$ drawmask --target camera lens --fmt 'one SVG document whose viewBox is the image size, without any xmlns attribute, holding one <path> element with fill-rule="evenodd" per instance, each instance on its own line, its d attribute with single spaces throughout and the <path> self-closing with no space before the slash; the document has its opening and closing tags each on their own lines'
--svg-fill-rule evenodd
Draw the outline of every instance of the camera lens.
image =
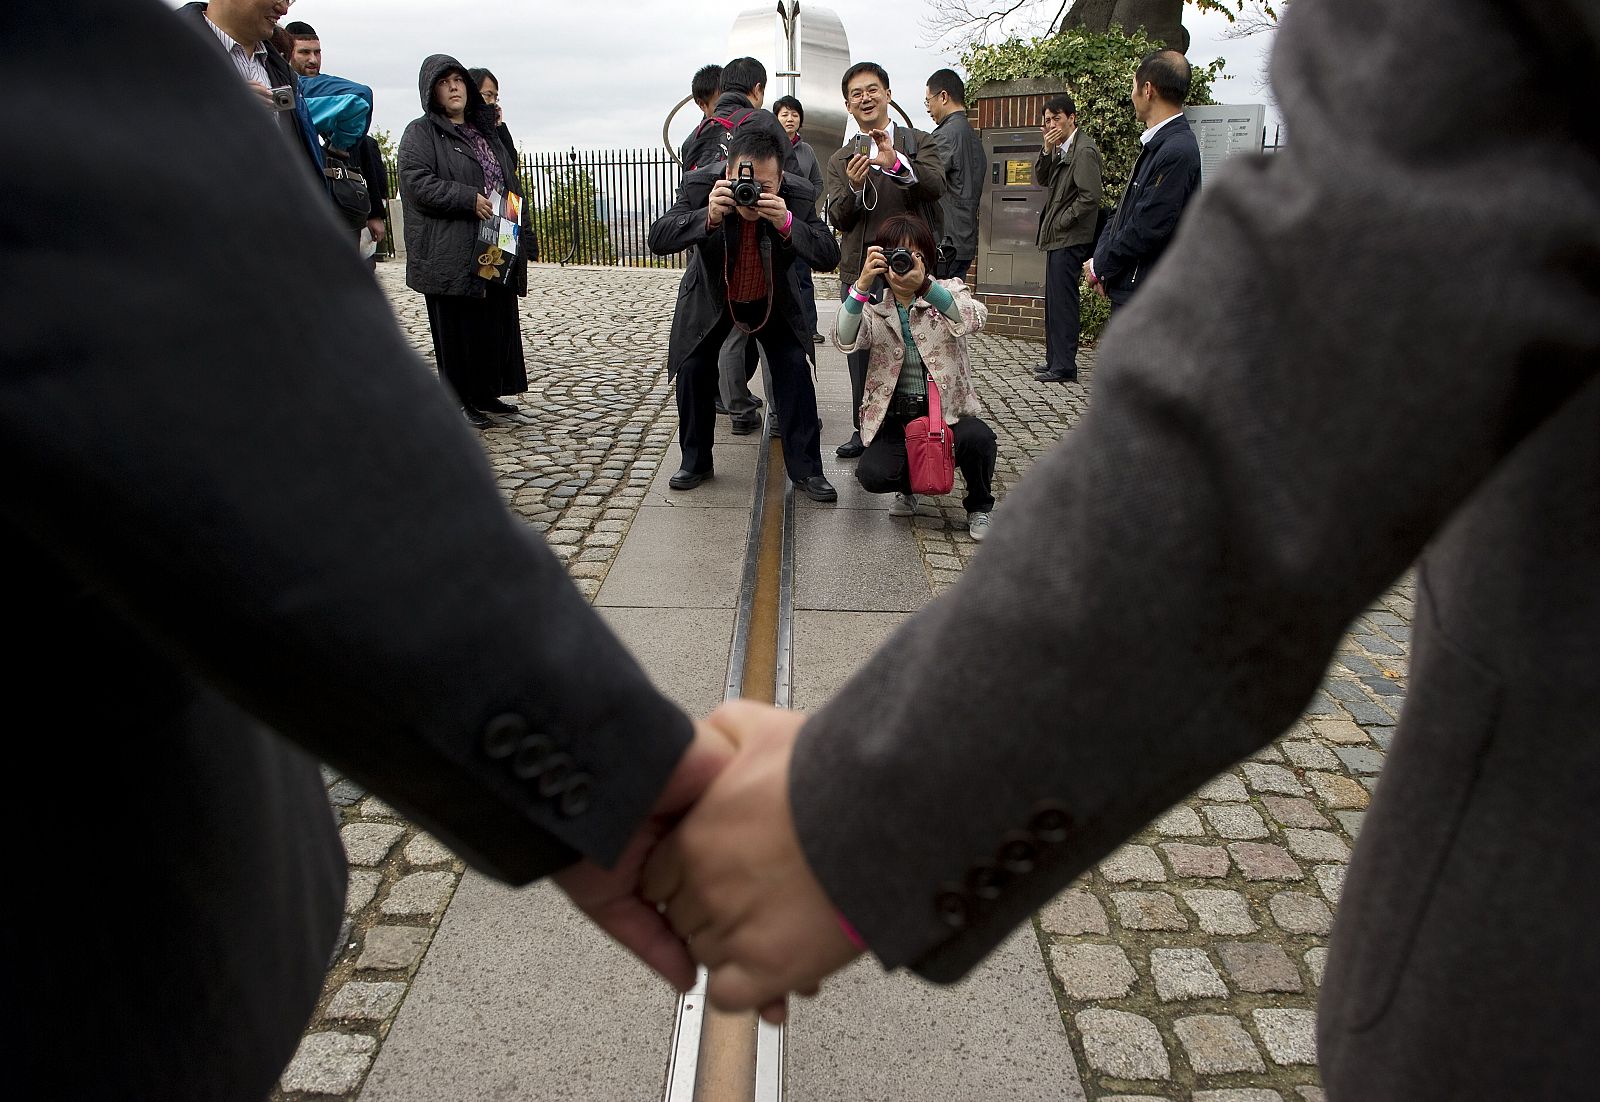
<svg viewBox="0 0 1600 1102">
<path fill-rule="evenodd" d="M 886 255 L 886 262 L 891 270 L 898 275 L 904 275 L 910 272 L 915 266 L 915 260 L 910 250 L 903 247 L 898 247 L 890 250 Z"/>
</svg>

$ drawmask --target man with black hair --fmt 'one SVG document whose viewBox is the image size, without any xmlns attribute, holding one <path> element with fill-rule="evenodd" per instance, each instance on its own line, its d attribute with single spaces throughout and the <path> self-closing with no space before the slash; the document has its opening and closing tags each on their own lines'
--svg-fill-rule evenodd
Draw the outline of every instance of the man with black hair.
<svg viewBox="0 0 1600 1102">
<path fill-rule="evenodd" d="M 944 193 L 944 170 L 939 148 L 932 136 L 909 127 L 897 127 L 888 116 L 893 96 L 885 68 L 871 61 L 851 65 L 840 82 L 846 108 L 859 128 L 830 158 L 825 171 L 829 216 L 834 227 L 842 233 L 840 267 L 841 300 L 860 273 L 868 246 L 882 223 L 895 214 L 914 213 L 924 217 L 939 238 L 942 213 L 937 202 Z M 856 431 L 835 452 L 841 458 L 857 458 L 864 450 L 858 427 L 867 363 L 864 351 L 847 356 L 852 387 L 852 416 Z M 856 148 L 859 138 L 866 151 Z"/>
<path fill-rule="evenodd" d="M 713 115 L 715 104 L 719 94 L 723 67 L 719 64 L 711 63 L 701 67 L 693 76 L 691 86 L 691 98 L 702 113 L 701 121 L 685 140 L 680 148 L 679 161 L 686 172 L 693 166 L 690 157 L 702 124 Z"/>
<path fill-rule="evenodd" d="M 386 205 L 388 198 L 388 170 L 375 139 L 369 134 L 360 141 L 353 153 L 357 169 L 366 183 L 370 204 L 366 226 L 375 248 L 386 239 Z M 306 78 L 321 75 L 323 51 L 318 32 L 306 22 L 294 21 L 283 26 L 293 42 L 290 64 L 298 77 Z M 375 250 L 368 264 L 375 269 L 377 255 Z"/>
<path fill-rule="evenodd" d="M 789 135 L 800 167 L 798 173 L 814 186 L 820 202 L 825 192 L 821 167 L 814 150 L 800 135 L 804 122 L 804 108 L 800 101 L 792 95 L 785 95 L 774 104 L 774 112 L 780 123 Z M 800 289 L 803 297 L 809 296 L 808 306 L 814 329 L 813 337 L 814 343 L 823 343 L 824 337 L 816 330 L 817 316 L 813 281 L 809 268 L 801 271 Z"/>
<path fill-rule="evenodd" d="M 731 61 L 721 68 L 720 92 L 713 107 L 685 144 L 683 152 L 685 170 L 704 168 L 726 159 L 724 153 L 735 131 L 747 126 L 762 128 L 772 134 L 785 154 L 783 171 L 798 172 L 798 163 L 788 143 L 788 135 L 771 112 L 763 109 L 767 73 L 764 65 L 753 57 L 741 57 Z"/>
<path fill-rule="evenodd" d="M 1115 306 L 1124 305 L 1148 276 L 1170 242 L 1187 203 L 1200 189 L 1201 167 L 1197 141 L 1182 111 L 1193 77 L 1189 63 L 1177 50 L 1161 49 L 1146 54 L 1135 74 L 1130 97 L 1137 115 L 1146 128 L 1140 139 L 1142 147 L 1111 225 L 1102 234 L 1084 270 L 1091 286 Z"/>
<path fill-rule="evenodd" d="M 682 465 L 668 483 L 673 490 L 690 490 L 712 477 L 718 355 L 730 333 L 738 328 L 754 336 L 769 361 L 776 402 L 783 411 L 782 445 L 786 471 L 801 491 L 819 502 L 838 498 L 821 465 L 816 398 L 810 371 L 812 326 L 798 299 L 796 266 L 828 271 L 838 263 L 838 245 L 815 211 L 815 196 L 809 182 L 783 171 L 784 147 L 764 126 L 739 128 L 732 136 L 727 163 L 693 171 L 685 175 L 675 205 L 651 226 L 648 245 L 659 256 L 690 249 L 692 253 L 674 313 L 669 348 L 668 378 L 676 378 Z M 759 190 L 747 203 L 737 192 L 753 186 Z"/>
<path fill-rule="evenodd" d="M 1035 374 L 1037 381 L 1062 383 L 1076 380 L 1080 325 L 1080 285 L 1082 269 L 1092 249 L 1102 190 L 1102 157 L 1092 138 L 1078 127 L 1074 98 L 1064 93 L 1045 100 L 1041 130 L 1043 149 L 1034 166 L 1034 182 L 1049 191 L 1040 220 L 1037 244 L 1046 252 L 1045 306 L 1046 362 Z"/>
<path fill-rule="evenodd" d="M 936 71 L 928 78 L 924 101 L 927 112 L 936 124 L 932 136 L 939 146 L 944 165 L 945 194 L 940 201 L 944 221 L 943 232 L 938 240 L 939 257 L 933 273 L 936 278 L 965 278 L 977 253 L 979 208 L 987 172 L 987 158 L 980 139 L 970 124 L 966 111 L 964 82 L 956 72 L 947 68 Z"/>
</svg>

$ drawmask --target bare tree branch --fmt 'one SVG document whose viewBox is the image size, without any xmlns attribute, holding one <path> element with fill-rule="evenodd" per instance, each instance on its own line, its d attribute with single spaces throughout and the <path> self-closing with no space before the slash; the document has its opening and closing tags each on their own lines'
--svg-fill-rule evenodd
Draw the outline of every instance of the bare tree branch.
<svg viewBox="0 0 1600 1102">
<path fill-rule="evenodd" d="M 944 46 L 957 50 L 1017 35 L 1040 34 L 1050 32 L 1061 13 L 1047 23 L 1040 21 L 1037 11 L 1041 0 L 1016 0 L 998 5 L 984 0 L 928 0 L 929 14 L 918 20 L 923 32 L 922 44 L 929 47 Z"/>
</svg>

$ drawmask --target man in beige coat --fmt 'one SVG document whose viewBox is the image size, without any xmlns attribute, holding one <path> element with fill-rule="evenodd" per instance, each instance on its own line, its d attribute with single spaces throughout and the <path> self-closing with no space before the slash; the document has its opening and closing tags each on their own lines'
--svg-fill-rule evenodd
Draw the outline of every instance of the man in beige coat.
<svg viewBox="0 0 1600 1102">
<path fill-rule="evenodd" d="M 1039 382 L 1062 383 L 1076 380 L 1080 324 L 1080 287 L 1083 266 L 1092 251 L 1102 190 L 1102 157 L 1090 135 L 1078 127 L 1075 101 L 1065 92 L 1045 101 L 1041 130 L 1044 148 L 1035 165 L 1034 182 L 1049 189 L 1049 195 L 1041 215 L 1038 242 L 1047 255 L 1045 294 L 1046 362 L 1034 375 Z"/>
</svg>

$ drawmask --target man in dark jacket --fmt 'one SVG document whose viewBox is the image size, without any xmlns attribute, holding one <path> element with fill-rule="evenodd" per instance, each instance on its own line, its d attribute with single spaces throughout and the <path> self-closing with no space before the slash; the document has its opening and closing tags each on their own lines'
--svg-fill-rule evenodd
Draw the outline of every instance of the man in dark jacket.
<svg viewBox="0 0 1600 1102">
<path fill-rule="evenodd" d="M 476 868 L 517 884 L 551 874 L 593 914 L 606 905 L 596 888 L 613 883 L 612 905 L 626 905 L 654 811 L 692 798 L 705 763 L 689 720 L 654 689 L 535 534 L 505 507 L 479 445 L 461 424 L 300 164 L 261 153 L 275 135 L 221 52 L 154 0 L 11 0 L 0 7 L 0 71 L 23 88 L 46 88 L 71 127 L 43 127 L 21 111 L 0 116 L 0 150 L 28 150 L 29 170 L 0 175 L 0 449 L 15 478 L 0 506 L 0 529 L 13 569 L 6 607 L 8 629 L 30 642 L 8 659 L 10 763 L 16 777 L 70 776 L 71 799 L 109 827 L 93 857 L 62 820 L 59 786 L 15 783 L 3 807 L 8 836 L 26 839 L 26 894 L 0 920 L 9 1011 L 0 1054 L 18 1097 L 206 1102 L 265 1099 L 296 1046 L 318 997 L 341 921 L 347 867 L 316 763 L 327 760 L 443 839 Z M 660 937 L 633 945 L 686 988 L 694 972 L 650 909 L 631 907 Z M 65 287 L 115 284 L 90 323 Z M 100 162 L 113 147 L 126 186 L 105 189 Z M 175 155 L 172 134 L 204 135 L 203 156 Z M 93 208 L 97 248 L 83 248 L 82 217 Z M 270 339 L 287 318 L 297 327 L 290 343 Z M 71 726 L 66 741 L 45 735 L 58 720 Z M 118 276 L 136 256 L 138 279 Z"/>
<path fill-rule="evenodd" d="M 842 234 L 839 260 L 841 299 L 860 274 L 868 246 L 884 221 L 899 213 L 923 215 L 938 238 L 942 219 L 938 201 L 944 192 L 944 169 L 938 146 L 931 136 L 909 127 L 898 127 L 888 117 L 892 93 L 886 71 L 874 62 L 861 62 L 847 70 L 840 84 L 846 108 L 856 122 L 858 133 L 830 157 L 825 172 L 830 220 Z M 859 418 L 868 354 L 858 351 L 847 357 L 852 387 L 852 417 L 856 432 L 835 451 L 842 458 L 855 458 L 864 451 L 859 432 Z M 856 146 L 857 138 L 868 151 L 864 153 Z"/>
<path fill-rule="evenodd" d="M 1200 187 L 1201 167 L 1197 141 L 1182 111 L 1193 73 L 1187 60 L 1175 50 L 1155 50 L 1145 56 L 1136 72 L 1130 97 L 1138 117 L 1147 127 L 1141 138 L 1142 148 L 1112 223 L 1102 235 L 1084 269 L 1091 286 L 1117 306 L 1125 304 L 1158 261 L 1172 237 L 1185 207 Z"/>
<path fill-rule="evenodd" d="M 709 115 L 697 128 L 686 143 L 683 152 L 685 170 L 705 168 L 725 160 L 724 151 L 734 132 L 747 126 L 763 129 L 774 136 L 785 153 L 783 171 L 799 175 L 799 165 L 789 144 L 787 134 L 771 112 L 763 109 L 767 73 L 764 65 L 754 57 L 740 57 L 723 66 L 720 81 L 720 93 Z"/>
<path fill-rule="evenodd" d="M 838 245 L 815 211 L 815 197 L 808 182 L 782 171 L 784 146 L 762 127 L 750 127 L 734 134 L 727 164 L 686 174 L 675 205 L 651 226 L 648 243 L 657 256 L 694 250 L 679 290 L 671 331 L 668 371 L 676 379 L 682 465 L 669 482 L 673 490 L 689 490 L 712 477 L 718 357 L 728 334 L 737 326 L 752 332 L 771 365 L 776 402 L 783 412 L 783 453 L 788 476 L 813 500 L 836 501 L 836 491 L 822 473 L 815 392 L 809 369 L 812 327 L 799 301 L 797 267 L 827 270 L 838 264 Z M 740 181 L 760 186 L 759 197 L 751 203 L 739 203 L 734 183 Z"/>
<path fill-rule="evenodd" d="M 187 4 L 179 10 L 181 16 L 227 54 L 232 66 L 254 94 L 272 112 L 279 128 L 305 156 L 321 187 L 326 188 L 323 176 L 325 165 L 321 146 L 304 99 L 299 90 L 298 80 L 288 60 L 268 45 L 277 20 L 288 7 L 279 0 L 213 0 Z M 279 103 L 273 93 L 273 89 L 290 88 L 291 103 Z"/>
<path fill-rule="evenodd" d="M 978 240 L 979 208 L 987 174 L 987 159 L 981 140 L 972 127 L 966 113 L 964 81 L 952 69 L 942 69 L 929 76 L 925 93 L 925 107 L 936 124 L 933 134 L 944 162 L 945 193 L 940 202 L 944 221 L 943 232 L 938 242 L 940 254 L 934 273 L 937 278 L 965 278 L 976 255 Z"/>
<path fill-rule="evenodd" d="M 1077 379 L 1077 355 L 1080 331 L 1080 287 L 1083 266 L 1092 248 L 1102 189 L 1102 157 L 1089 134 L 1077 127 L 1075 100 L 1066 93 L 1045 100 L 1041 133 L 1044 148 L 1035 165 L 1034 182 L 1048 189 L 1048 197 L 1041 215 L 1038 242 L 1047 255 L 1045 291 L 1046 362 L 1035 375 L 1040 382 L 1067 382 Z"/>
<path fill-rule="evenodd" d="M 722 65 L 712 63 L 702 66 L 694 75 L 691 84 L 691 98 L 701 113 L 701 119 L 681 146 L 679 156 L 681 166 L 687 171 L 693 167 L 692 158 L 699 134 L 701 122 L 712 117 L 720 92 Z"/>
</svg>

